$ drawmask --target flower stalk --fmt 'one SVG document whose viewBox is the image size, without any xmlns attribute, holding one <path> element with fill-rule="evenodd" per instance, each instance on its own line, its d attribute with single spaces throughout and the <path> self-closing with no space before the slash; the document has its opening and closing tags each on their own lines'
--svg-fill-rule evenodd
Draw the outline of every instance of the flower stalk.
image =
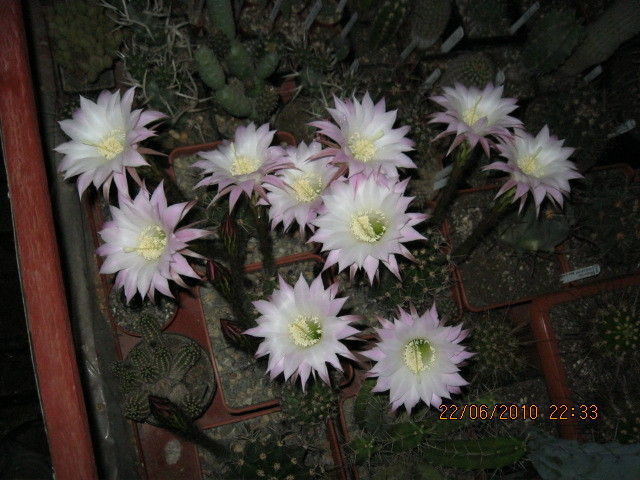
<svg viewBox="0 0 640 480">
<path fill-rule="evenodd" d="M 271 278 L 275 277 L 277 271 L 273 249 L 273 240 L 271 234 L 271 229 L 268 216 L 263 208 L 257 204 L 257 198 L 251 200 L 251 210 L 254 219 L 258 244 L 262 258 L 263 270 L 266 278 Z"/>
<path fill-rule="evenodd" d="M 238 327 L 244 330 L 255 326 L 255 323 L 251 316 L 246 293 L 244 288 L 242 270 L 237 275 L 233 273 L 229 269 L 220 263 L 214 260 L 209 260 L 207 263 L 206 275 L 212 285 L 228 303 L 236 323 Z"/>
<path fill-rule="evenodd" d="M 455 198 L 458 189 L 460 184 L 470 171 L 475 164 L 478 158 L 477 154 L 466 140 L 454 152 L 453 168 L 450 177 L 439 198 L 435 209 L 433 215 L 429 221 L 437 227 L 441 226 L 448 208 Z"/>
</svg>

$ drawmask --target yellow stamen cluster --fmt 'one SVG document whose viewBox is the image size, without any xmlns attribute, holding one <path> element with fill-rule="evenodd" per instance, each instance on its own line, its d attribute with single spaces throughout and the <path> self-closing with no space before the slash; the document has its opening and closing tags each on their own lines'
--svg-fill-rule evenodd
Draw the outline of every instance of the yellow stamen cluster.
<svg viewBox="0 0 640 480">
<path fill-rule="evenodd" d="M 407 343 L 404 349 L 403 359 L 408 368 L 414 373 L 417 374 L 426 370 L 433 365 L 435 358 L 435 352 L 433 346 L 426 339 L 414 339 Z"/>
<path fill-rule="evenodd" d="M 538 160 L 539 153 L 541 152 L 541 148 L 538 148 L 533 154 L 529 154 L 518 158 L 517 161 L 518 166 L 525 174 L 534 176 L 539 177 L 543 174 L 543 170 Z"/>
<path fill-rule="evenodd" d="M 294 192 L 294 195 L 298 202 L 310 202 L 316 199 L 322 190 L 322 180 L 320 176 L 312 173 L 307 173 L 302 175 L 297 176 L 292 183 L 292 188 Z"/>
<path fill-rule="evenodd" d="M 158 226 L 146 226 L 138 236 L 138 242 L 136 247 L 126 247 L 123 249 L 125 253 L 135 252 L 143 257 L 147 260 L 154 260 L 159 258 L 162 254 L 167 244 L 167 237 L 165 232 Z"/>
<path fill-rule="evenodd" d="M 124 151 L 125 134 L 123 130 L 117 129 L 111 131 L 105 135 L 100 143 L 96 144 L 88 142 L 86 143 L 89 145 L 95 146 L 99 154 L 107 160 L 111 160 Z"/>
<path fill-rule="evenodd" d="M 355 133 L 348 138 L 348 145 L 353 157 L 357 160 L 365 163 L 370 161 L 376 153 L 377 149 L 374 143 L 375 139 L 363 138 L 360 133 Z"/>
<path fill-rule="evenodd" d="M 231 174 L 235 176 L 239 175 L 243 175 L 250 174 L 254 172 L 259 168 L 261 164 L 259 160 L 254 157 L 243 155 L 240 156 L 236 156 L 229 170 Z"/>
<path fill-rule="evenodd" d="M 368 210 L 363 212 L 359 212 L 351 217 L 351 230 L 355 237 L 360 241 L 370 243 L 375 243 L 383 236 L 387 228 L 387 222 L 385 214 L 378 210 Z"/>
<path fill-rule="evenodd" d="M 480 95 L 476 100 L 472 107 L 463 112 L 462 116 L 462 120 L 469 126 L 473 126 L 477 121 L 486 116 L 483 112 L 478 110 L 478 106 L 482 98 Z"/>
<path fill-rule="evenodd" d="M 318 316 L 299 315 L 298 317 L 288 325 L 288 331 L 295 345 L 299 347 L 309 347 L 316 344 L 322 338 L 322 331 Z"/>
</svg>

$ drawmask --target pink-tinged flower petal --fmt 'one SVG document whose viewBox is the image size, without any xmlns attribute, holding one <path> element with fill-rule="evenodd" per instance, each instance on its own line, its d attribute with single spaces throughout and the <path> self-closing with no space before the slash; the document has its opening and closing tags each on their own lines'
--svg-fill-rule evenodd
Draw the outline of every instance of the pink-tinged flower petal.
<svg viewBox="0 0 640 480">
<path fill-rule="evenodd" d="M 334 141 L 340 148 L 339 154 L 335 155 L 334 162 L 347 162 L 350 176 L 361 172 L 367 174 L 375 171 L 390 177 L 398 177 L 397 167 L 408 168 L 417 168 L 412 160 L 404 153 L 413 150 L 414 142 L 404 136 L 409 132 L 409 126 L 404 126 L 397 129 L 392 128 L 396 118 L 396 111 L 386 112 L 384 98 L 375 106 L 368 92 L 364 96 L 362 103 L 355 99 L 343 101 L 334 96 L 335 109 L 327 109 L 338 126 L 329 121 L 323 120 L 311 122 L 310 125 L 319 129 L 319 133 Z"/>
<path fill-rule="evenodd" d="M 303 391 L 308 379 L 317 376 L 330 385 L 326 363 L 340 369 L 338 356 L 354 358 L 340 341 L 358 332 L 348 324 L 353 319 L 326 314 L 326 312 L 337 312 L 345 299 L 334 299 L 335 288 L 323 289 L 322 280 L 319 276 L 309 286 L 301 275 L 293 288 L 281 276 L 279 280 L 280 288 L 274 291 L 269 301 L 260 300 L 253 303 L 262 315 L 257 320 L 258 326 L 243 332 L 246 334 L 264 338 L 257 351 L 257 357 L 269 355 L 267 371 L 273 379 L 283 372 L 285 379 L 291 378 L 294 382 L 300 378 Z"/>
<path fill-rule="evenodd" d="M 450 398 L 451 393 L 460 393 L 459 387 L 468 384 L 458 373 L 457 363 L 471 356 L 459 343 L 468 333 L 459 327 L 447 327 L 439 320 L 435 305 L 420 317 L 412 305 L 409 313 L 399 308 L 399 317 L 391 321 L 379 317 L 382 327 L 376 329 L 381 340 L 373 349 L 363 352 L 364 356 L 376 362 L 367 375 L 379 378 L 373 392 L 389 391 L 393 411 L 403 405 L 409 412 L 420 401 L 438 408 L 442 398 Z"/>
<path fill-rule="evenodd" d="M 569 180 L 582 177 L 575 164 L 568 159 L 573 152 L 573 148 L 563 147 L 564 141 L 549 135 L 549 128 L 545 125 L 536 137 L 525 131 L 517 132 L 512 139 L 502 141 L 496 146 L 502 156 L 506 158 L 507 162 L 498 161 L 484 167 L 485 170 L 499 170 L 510 174 L 506 182 L 499 191 L 497 196 L 501 195 L 514 187 L 516 188 L 513 201 L 520 199 L 520 209 L 521 211 L 527 198 L 526 193 L 531 192 L 537 213 L 543 200 L 548 198 L 562 207 L 564 197 L 570 193 Z"/>
<path fill-rule="evenodd" d="M 321 195 L 331 183 L 339 169 L 328 164 L 333 156 L 318 158 L 322 151 L 322 144 L 313 141 L 308 147 L 303 141 L 297 147 L 291 146 L 282 152 L 292 167 L 280 171 L 277 177 L 270 181 L 264 180 L 262 185 L 267 191 L 265 204 L 269 204 L 269 216 L 274 230 L 280 222 L 287 230 L 295 219 L 298 224 L 303 238 L 306 226 L 313 230 L 312 222 L 324 208 Z"/>
<path fill-rule="evenodd" d="M 98 254 L 105 257 L 100 273 L 117 273 L 115 285 L 117 289 L 123 287 L 128 302 L 138 291 L 143 298 L 147 295 L 153 302 L 155 289 L 166 295 L 171 296 L 167 281 L 171 280 L 185 287 L 180 275 L 198 278 L 197 274 L 187 262 L 183 255 L 195 255 L 186 248 L 187 241 L 209 235 L 208 231 L 190 228 L 176 229 L 177 223 L 194 204 L 186 203 L 168 206 L 161 182 L 152 195 L 142 189 L 133 200 L 120 191 L 119 200 L 120 207 L 110 207 L 113 220 L 105 223 L 99 233 L 104 243 L 97 250 Z"/>
<path fill-rule="evenodd" d="M 125 167 L 135 167 L 147 164 L 136 150 L 140 141 L 154 135 L 154 131 L 146 128 L 145 125 L 165 117 L 162 113 L 151 110 L 130 112 L 134 94 L 134 87 L 126 91 L 121 99 L 119 91 L 112 93 L 105 90 L 100 93 L 96 103 L 80 96 L 80 110 L 74 113 L 72 118 L 59 122 L 61 129 L 72 139 L 54 149 L 64 155 L 58 170 L 67 178 L 80 175 L 77 184 L 80 196 L 91 183 L 97 188 L 103 187 L 104 192 L 107 197 L 109 186 L 115 175 L 126 175 Z M 124 188 L 127 181 L 116 181 L 117 188 Z"/>
<path fill-rule="evenodd" d="M 391 260 L 396 253 L 411 258 L 402 244 L 408 241 L 425 239 L 412 227 L 427 217 L 422 214 L 406 214 L 406 208 L 412 199 L 403 196 L 407 182 L 400 182 L 372 173 L 367 176 L 357 175 L 350 177 L 348 181 L 335 181 L 323 196 L 325 210 L 312 223 L 318 228 L 309 241 L 322 243 L 322 251 L 329 252 L 325 265 L 325 269 L 337 263 L 340 271 L 348 267 L 352 276 L 359 269 L 363 268 L 372 283 L 380 261 L 399 274 L 395 260 Z"/>
<path fill-rule="evenodd" d="M 474 86 L 468 88 L 457 82 L 454 87 L 444 87 L 444 94 L 430 98 L 447 110 L 443 112 L 439 112 L 431 115 L 430 123 L 443 123 L 448 124 L 446 130 L 437 136 L 436 139 L 448 135 L 456 135 L 447 153 L 452 151 L 466 139 L 472 148 L 478 143 L 480 143 L 486 155 L 490 156 L 489 148 L 493 145 L 495 139 L 506 139 L 511 137 L 513 129 L 521 128 L 522 123 L 518 118 L 507 115 L 517 108 L 516 100 L 502 98 L 503 86 L 495 87 L 490 82 L 482 91 Z"/>
<path fill-rule="evenodd" d="M 197 153 L 203 160 L 196 162 L 193 166 L 202 169 L 205 177 L 195 186 L 218 185 L 218 194 L 211 203 L 230 192 L 230 212 L 243 192 L 249 197 L 254 192 L 266 197 L 264 190 L 261 186 L 261 182 L 267 182 L 274 179 L 273 173 L 289 166 L 286 159 L 279 155 L 282 149 L 276 146 L 268 146 L 272 143 L 276 130 L 269 130 L 269 124 L 264 124 L 258 128 L 252 123 L 246 126 L 241 126 L 236 129 L 234 142 L 224 141 L 216 150 Z"/>
</svg>

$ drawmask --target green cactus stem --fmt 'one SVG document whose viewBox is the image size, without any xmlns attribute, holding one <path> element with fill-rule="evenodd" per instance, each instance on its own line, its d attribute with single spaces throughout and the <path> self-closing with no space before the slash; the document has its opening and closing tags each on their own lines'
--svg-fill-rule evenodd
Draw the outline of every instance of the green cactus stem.
<svg viewBox="0 0 640 480">
<path fill-rule="evenodd" d="M 236 28 L 231 0 L 207 0 L 207 10 L 210 24 L 216 29 L 222 32 L 231 40 L 235 38 L 236 34 Z"/>
<path fill-rule="evenodd" d="M 477 162 L 478 155 L 475 148 L 473 150 L 465 139 L 454 152 L 453 167 L 451 174 L 447 183 L 437 200 L 437 204 L 432 217 L 428 220 L 436 227 L 440 227 L 451 204 L 455 198 L 460 184 Z"/>
<path fill-rule="evenodd" d="M 495 438 L 483 438 L 475 440 L 449 440 L 427 443 L 424 448 L 424 457 L 432 463 L 438 465 L 451 468 L 459 468 L 468 470 L 493 469 L 504 467 L 513 464 L 524 456 L 527 450 L 525 441 L 515 438 L 497 437 Z"/>
</svg>

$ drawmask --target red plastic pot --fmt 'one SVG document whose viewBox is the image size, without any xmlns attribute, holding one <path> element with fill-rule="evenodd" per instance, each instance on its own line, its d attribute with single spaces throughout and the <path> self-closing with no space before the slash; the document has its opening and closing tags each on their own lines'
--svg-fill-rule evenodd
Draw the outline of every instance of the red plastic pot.
<svg viewBox="0 0 640 480">
<path fill-rule="evenodd" d="M 566 405 L 570 412 L 573 406 L 571 394 L 566 375 L 559 352 L 558 343 L 551 321 L 550 311 L 553 307 L 562 303 L 570 302 L 627 287 L 640 285 L 640 273 L 608 280 L 599 283 L 580 286 L 538 298 L 531 303 L 529 307 L 532 330 L 536 341 L 551 401 L 555 405 Z M 580 429 L 576 420 L 570 420 L 559 421 L 558 426 L 560 437 L 568 439 L 580 439 Z"/>
</svg>

